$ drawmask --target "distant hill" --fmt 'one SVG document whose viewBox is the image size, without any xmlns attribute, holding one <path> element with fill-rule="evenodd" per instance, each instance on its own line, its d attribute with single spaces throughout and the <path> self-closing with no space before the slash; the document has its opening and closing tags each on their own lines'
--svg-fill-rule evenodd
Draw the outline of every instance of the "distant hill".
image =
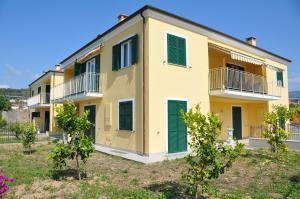
<svg viewBox="0 0 300 199">
<path fill-rule="evenodd" d="M 300 91 L 290 91 L 289 94 L 289 98 L 300 98 Z"/>
<path fill-rule="evenodd" d="M 16 89 L 10 88 L 0 88 L 0 94 L 3 94 L 10 99 L 27 99 L 30 95 L 30 93 L 29 88 Z"/>
</svg>

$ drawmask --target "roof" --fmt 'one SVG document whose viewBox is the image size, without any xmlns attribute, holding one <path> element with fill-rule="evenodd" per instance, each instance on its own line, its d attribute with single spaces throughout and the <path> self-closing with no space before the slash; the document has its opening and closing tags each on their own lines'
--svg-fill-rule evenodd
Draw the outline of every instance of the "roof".
<svg viewBox="0 0 300 199">
<path fill-rule="evenodd" d="M 44 77 L 48 74 L 52 72 L 57 73 L 63 73 L 63 71 L 49 70 L 47 72 L 43 72 L 45 73 L 43 74 L 28 85 L 29 87 L 36 82 Z"/>
<path fill-rule="evenodd" d="M 82 47 L 60 62 L 60 64 L 61 64 L 79 52 L 84 49 L 97 40 L 101 38 L 120 26 L 128 21 L 134 17 L 140 14 L 146 10 L 149 9 L 166 15 L 183 21 L 207 30 L 234 40 L 242 44 L 246 45 L 250 47 L 264 52 L 276 57 L 280 59 L 282 59 L 288 62 L 291 62 L 291 60 L 287 58 L 281 56 L 259 47 L 251 45 L 252 44 L 247 43 L 247 42 L 232 36 L 222 32 L 206 26 L 185 18 L 166 11 L 149 5 L 145 5 L 145 6 L 141 8 L 132 14 L 122 21 L 118 23 L 106 31 L 101 34 L 97 35 L 97 37 L 92 40 Z"/>
</svg>

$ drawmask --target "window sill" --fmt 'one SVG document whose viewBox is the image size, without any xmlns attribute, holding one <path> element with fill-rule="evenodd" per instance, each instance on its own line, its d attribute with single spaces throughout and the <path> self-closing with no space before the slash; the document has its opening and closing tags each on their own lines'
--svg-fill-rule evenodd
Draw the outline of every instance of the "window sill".
<svg viewBox="0 0 300 199">
<path fill-rule="evenodd" d="M 183 68 L 190 68 L 192 67 L 188 67 L 187 65 L 182 65 L 171 63 L 167 63 L 169 62 L 164 61 L 164 64 L 171 65 L 171 66 L 175 66 Z"/>
<path fill-rule="evenodd" d="M 135 133 L 135 130 L 126 130 L 120 129 L 116 129 L 116 131 L 121 132 L 131 133 Z"/>
</svg>

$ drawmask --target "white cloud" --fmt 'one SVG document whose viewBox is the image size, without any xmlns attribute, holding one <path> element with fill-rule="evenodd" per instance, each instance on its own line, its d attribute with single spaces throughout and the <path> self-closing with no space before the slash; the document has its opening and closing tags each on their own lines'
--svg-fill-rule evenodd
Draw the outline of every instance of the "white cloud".
<svg viewBox="0 0 300 199">
<path fill-rule="evenodd" d="M 0 84 L 0 88 L 9 88 L 9 85 Z"/>
<path fill-rule="evenodd" d="M 13 75 L 18 76 L 22 75 L 22 71 L 15 67 L 9 64 L 4 64 L 4 67 L 7 71 L 8 72 Z"/>
</svg>

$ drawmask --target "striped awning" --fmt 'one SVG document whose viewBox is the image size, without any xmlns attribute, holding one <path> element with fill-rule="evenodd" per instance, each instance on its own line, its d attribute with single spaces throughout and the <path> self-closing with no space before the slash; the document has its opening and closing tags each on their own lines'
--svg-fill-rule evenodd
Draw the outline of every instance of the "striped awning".
<svg viewBox="0 0 300 199">
<path fill-rule="evenodd" d="M 245 62 L 258 65 L 263 65 L 264 63 L 264 61 L 248 56 L 237 52 L 231 51 L 230 50 L 231 59 L 235 59 L 236 60 Z"/>
</svg>

